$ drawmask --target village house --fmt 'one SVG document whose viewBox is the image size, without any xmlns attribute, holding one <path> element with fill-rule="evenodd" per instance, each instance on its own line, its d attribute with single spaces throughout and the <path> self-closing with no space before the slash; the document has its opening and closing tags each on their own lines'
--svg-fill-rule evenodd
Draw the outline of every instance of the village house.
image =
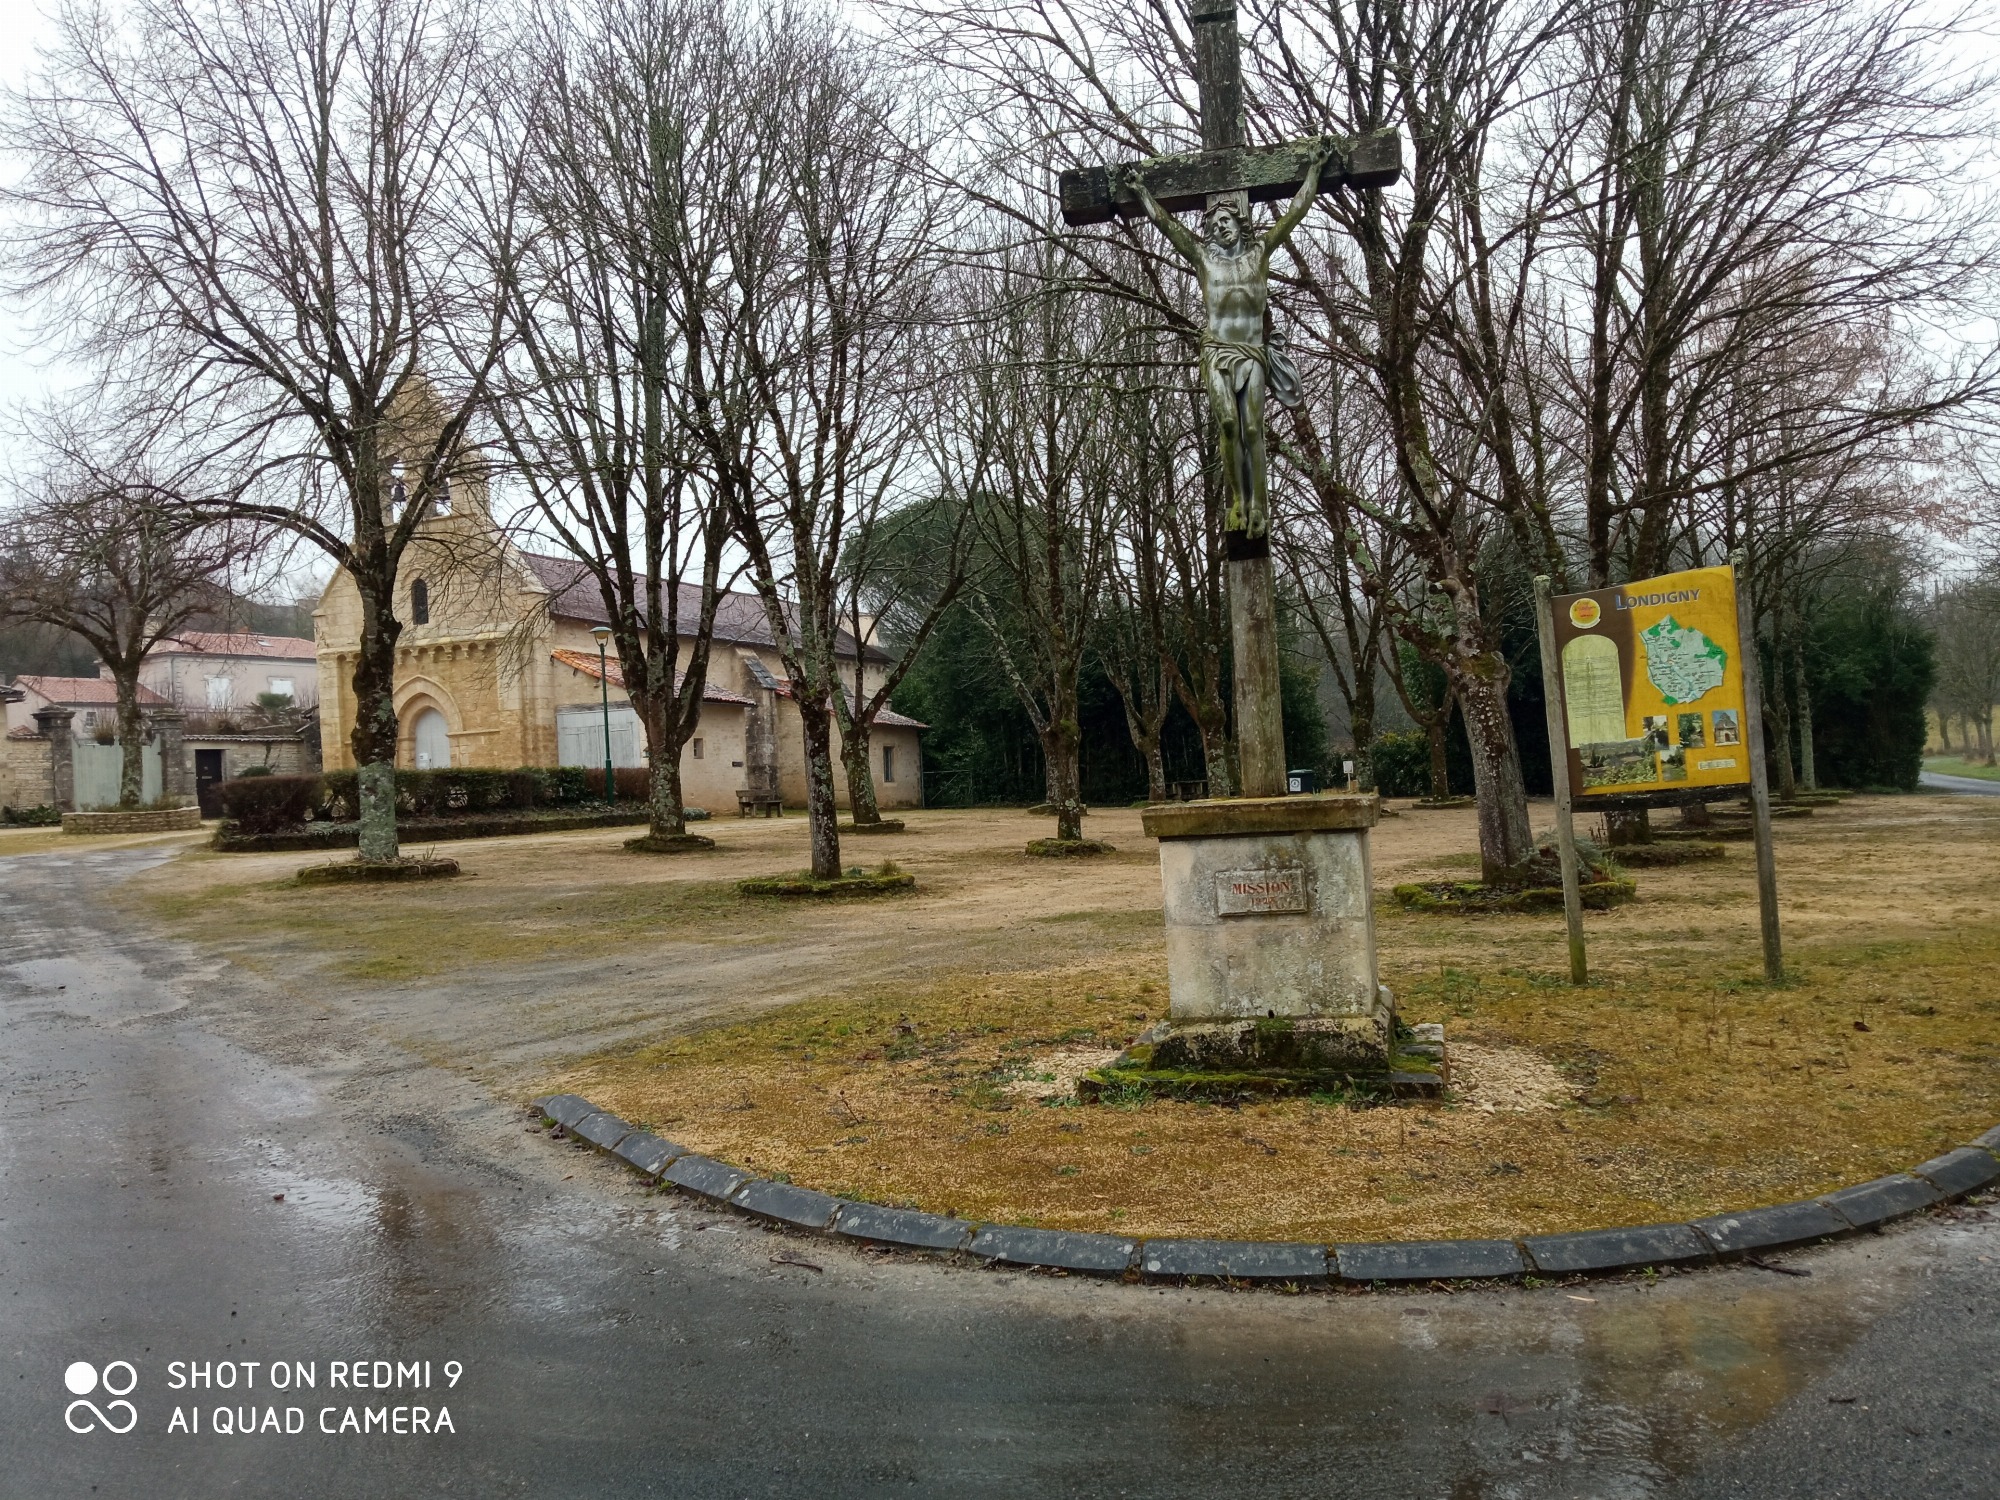
<svg viewBox="0 0 2000 1500">
<path fill-rule="evenodd" d="M 187 712 L 226 715 L 257 709 L 261 697 L 286 698 L 294 708 L 311 708 L 318 700 L 318 668 L 315 642 L 303 638 L 240 632 L 189 631 L 162 640 L 143 658 L 140 683 Z"/>
<path fill-rule="evenodd" d="M 492 522 L 475 487 L 460 486 L 458 504 L 427 519 L 403 559 L 395 608 L 404 625 L 397 644 L 394 701 L 399 727 L 398 765 L 417 768 L 604 764 L 608 697 L 611 761 L 622 768 L 645 765 L 643 732 L 623 690 L 615 649 L 603 659 L 590 629 L 608 620 L 595 581 L 580 562 L 521 551 Z M 730 592 L 719 603 L 699 725 L 681 755 L 686 803 L 716 812 L 738 808 L 740 796 L 803 805 L 806 780 L 802 727 L 760 599 Z M 329 584 L 314 615 L 321 692 L 320 723 L 326 768 L 352 768 L 353 674 L 360 626 L 359 596 L 344 571 Z M 921 723 L 885 710 L 871 736 L 871 767 L 880 806 L 914 806 L 921 796 Z M 873 691 L 890 659 L 872 644 L 859 647 L 867 688 Z M 697 616 L 698 589 L 682 590 L 679 620 L 690 625 Z M 857 645 L 843 633 L 841 660 L 851 683 Z M 846 784 L 835 767 L 840 799 L 846 805 Z M 684 643 L 677 668 L 684 671 L 691 651 Z"/>
<path fill-rule="evenodd" d="M 116 685 L 100 666 L 99 677 L 77 678 L 24 674 L 0 694 L 6 717 L 5 749 L 0 749 L 0 805 L 92 809 L 116 805 L 122 754 L 116 743 Z M 283 774 L 310 771 L 318 767 L 318 730 L 311 713 L 267 715 L 252 705 L 233 714 L 182 711 L 179 705 L 147 682 L 144 668 L 137 696 L 146 727 L 141 796 L 148 804 L 165 794 L 184 798 L 190 788 L 206 817 L 221 814 L 214 788 L 221 782 L 256 767 Z M 308 662 L 303 672 L 293 664 L 294 681 L 312 681 L 317 663 Z M 54 747 L 49 740 L 60 733 L 67 743 Z"/>
<path fill-rule="evenodd" d="M 16 677 L 6 703 L 6 732 L 24 737 L 38 733 L 35 713 L 53 707 L 72 710 L 69 725 L 72 736 L 78 740 L 107 744 L 114 742 L 117 723 L 116 684 L 107 676 L 79 678 L 26 674 Z M 170 700 L 141 681 L 137 697 L 142 711 L 172 707 Z"/>
</svg>

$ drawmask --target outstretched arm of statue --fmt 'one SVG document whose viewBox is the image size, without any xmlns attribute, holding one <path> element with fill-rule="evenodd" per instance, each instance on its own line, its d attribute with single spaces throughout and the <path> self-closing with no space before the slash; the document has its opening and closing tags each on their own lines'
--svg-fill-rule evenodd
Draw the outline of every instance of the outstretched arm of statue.
<svg viewBox="0 0 2000 1500">
<path fill-rule="evenodd" d="M 1114 190 L 1125 187 L 1136 196 L 1147 215 L 1162 231 L 1177 250 L 1199 270 L 1205 263 L 1199 240 L 1171 214 L 1160 205 L 1136 167 L 1128 164 L 1111 169 L 1111 184 Z"/>
<path fill-rule="evenodd" d="M 1284 213 L 1274 223 L 1264 237 L 1263 244 L 1266 258 L 1284 243 L 1303 220 L 1315 202 L 1323 169 L 1333 153 L 1333 143 L 1324 136 L 1315 139 L 1309 168 L 1301 187 Z"/>
</svg>

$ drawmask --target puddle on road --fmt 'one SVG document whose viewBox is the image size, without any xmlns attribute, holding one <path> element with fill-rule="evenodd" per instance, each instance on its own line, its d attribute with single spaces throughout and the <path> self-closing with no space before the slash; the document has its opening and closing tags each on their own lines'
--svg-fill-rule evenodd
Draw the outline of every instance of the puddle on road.
<svg viewBox="0 0 2000 1500">
<path fill-rule="evenodd" d="M 1603 1284 L 1499 1293 L 1315 1298 L 1254 1304 L 1244 1297 L 1183 1307 L 1170 1343 L 1168 1386 L 1183 1378 L 1215 1399 L 1182 1407 L 1168 1431 L 1190 1451 L 1296 1452 L 1306 1474 L 1328 1449 L 1395 1451 L 1386 1468 L 1400 1476 L 1423 1476 L 1409 1492 L 1449 1495 L 1455 1500 L 1556 1500 L 1556 1496 L 1641 1497 L 1655 1494 L 1709 1453 L 1738 1439 L 1825 1372 L 1884 1310 L 1870 1271 L 1850 1253 L 1844 1262 L 1822 1257 L 1811 1282 L 1730 1269 L 1669 1278 L 1652 1286 Z"/>
<path fill-rule="evenodd" d="M 0 967 L 0 998 L 29 1002 L 45 1012 L 98 1021 L 123 1022 L 170 1014 L 185 1007 L 185 998 L 155 977 L 148 976 L 140 963 L 114 951 L 102 951 L 83 961 L 69 957 L 30 958 Z"/>
</svg>

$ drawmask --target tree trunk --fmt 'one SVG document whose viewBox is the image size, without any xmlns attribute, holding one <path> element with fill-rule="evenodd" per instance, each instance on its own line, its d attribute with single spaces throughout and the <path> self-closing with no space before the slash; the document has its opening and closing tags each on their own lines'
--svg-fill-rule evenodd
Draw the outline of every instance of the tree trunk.
<svg viewBox="0 0 2000 1500">
<path fill-rule="evenodd" d="M 1349 706 L 1350 729 L 1353 741 L 1353 757 L 1355 769 L 1351 791 L 1372 792 L 1376 787 L 1373 759 L 1373 745 L 1375 737 L 1374 698 L 1376 683 L 1370 654 L 1371 669 L 1364 674 L 1358 661 L 1355 665 L 1355 695 Z"/>
<path fill-rule="evenodd" d="M 1164 802 L 1167 798 L 1167 788 L 1159 736 L 1154 735 L 1147 744 L 1141 747 L 1145 759 L 1148 782 L 1148 800 L 1153 803 Z"/>
<path fill-rule="evenodd" d="M 1048 798 L 1057 819 L 1056 838 L 1067 842 L 1083 838 L 1079 756 L 1080 737 L 1075 714 L 1058 717 L 1041 736 L 1045 762 Z"/>
<path fill-rule="evenodd" d="M 394 863 L 399 856 L 396 810 L 395 763 L 398 727 L 393 698 L 395 643 L 401 627 L 363 593 L 362 607 L 364 616 L 352 683 L 357 713 L 349 741 L 357 767 L 359 835 L 358 858 L 365 863 Z"/>
<path fill-rule="evenodd" d="M 802 697 L 799 702 L 807 771 L 807 804 L 811 850 L 811 871 L 816 879 L 836 879 L 842 872 L 835 785 L 831 751 L 830 714 L 824 702 L 810 702 Z"/>
<path fill-rule="evenodd" d="M 121 671 L 115 675 L 117 736 L 121 751 L 120 787 L 118 804 L 121 809 L 136 809 L 143 801 L 143 751 L 145 740 L 143 718 L 137 699 L 138 684 L 135 670 L 131 675 Z"/>
<path fill-rule="evenodd" d="M 1450 796 L 1446 730 L 1452 705 L 1448 699 L 1443 710 L 1424 724 L 1429 753 L 1430 797 L 1441 802 Z"/>
<path fill-rule="evenodd" d="M 856 826 L 873 826 L 882 821 L 876 797 L 870 760 L 871 746 L 870 725 L 854 717 L 844 726 L 841 756 L 849 790 L 852 819 Z"/>
<path fill-rule="evenodd" d="M 1772 691 L 1767 706 L 1767 716 L 1771 724 L 1771 757 L 1776 776 L 1778 797 L 1782 800 L 1790 800 L 1796 793 L 1796 778 L 1793 759 L 1792 716 L 1784 673 L 1779 671 L 1771 674 Z"/>
<path fill-rule="evenodd" d="M 1794 638 L 1793 659 L 1798 725 L 1800 785 L 1807 791 L 1816 790 L 1817 784 L 1811 712 L 1811 695 L 1806 673 L 1802 639 Z"/>
<path fill-rule="evenodd" d="M 649 738 L 647 751 L 649 767 L 649 833 L 651 837 L 670 838 L 682 836 L 686 831 L 684 799 L 678 746 L 669 752 L 661 742 L 668 737 L 662 734 L 657 740 Z"/>
<path fill-rule="evenodd" d="M 1192 682 L 1185 672 L 1177 678 L 1176 689 L 1184 706 L 1195 722 L 1201 737 L 1208 797 L 1225 798 L 1234 795 L 1236 782 L 1231 768 L 1227 711 L 1222 702 L 1220 659 L 1212 652 L 1202 649 L 1196 659 L 1199 669 L 1198 680 Z"/>
<path fill-rule="evenodd" d="M 1454 689 L 1465 721 L 1473 763 L 1483 881 L 1508 885 L 1525 880 L 1536 853 L 1518 750 L 1506 703 L 1507 674 L 1504 660 L 1490 653 L 1471 658 L 1454 658 Z"/>
</svg>

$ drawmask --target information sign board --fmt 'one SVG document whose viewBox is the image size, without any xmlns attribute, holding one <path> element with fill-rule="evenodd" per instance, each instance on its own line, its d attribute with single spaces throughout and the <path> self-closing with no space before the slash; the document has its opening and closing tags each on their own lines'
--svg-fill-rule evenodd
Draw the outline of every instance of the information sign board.
<svg viewBox="0 0 2000 1500">
<path fill-rule="evenodd" d="M 1641 796 L 1751 783 L 1734 570 L 1726 565 L 1664 575 L 1551 601 L 1571 784 L 1577 798 Z"/>
</svg>

